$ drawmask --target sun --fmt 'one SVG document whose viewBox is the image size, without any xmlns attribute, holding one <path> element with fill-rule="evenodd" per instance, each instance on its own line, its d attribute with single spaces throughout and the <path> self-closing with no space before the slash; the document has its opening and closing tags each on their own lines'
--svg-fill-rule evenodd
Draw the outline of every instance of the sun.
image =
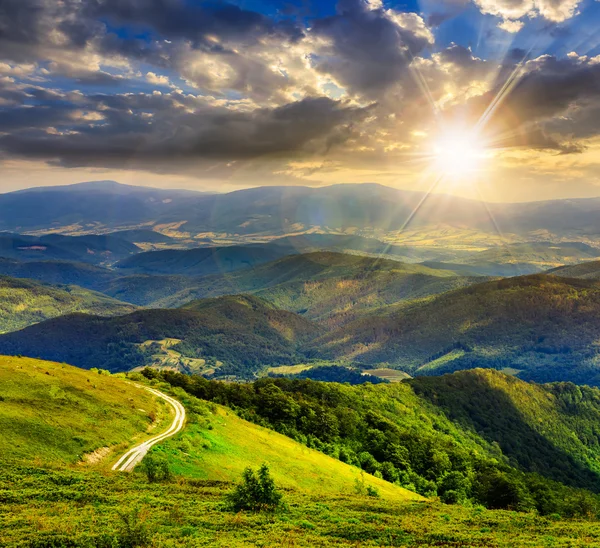
<svg viewBox="0 0 600 548">
<path fill-rule="evenodd" d="M 474 134 L 462 131 L 452 131 L 444 134 L 433 143 L 433 157 L 436 169 L 445 175 L 452 176 L 462 176 L 476 172 L 480 170 L 487 155 L 485 144 Z"/>
</svg>

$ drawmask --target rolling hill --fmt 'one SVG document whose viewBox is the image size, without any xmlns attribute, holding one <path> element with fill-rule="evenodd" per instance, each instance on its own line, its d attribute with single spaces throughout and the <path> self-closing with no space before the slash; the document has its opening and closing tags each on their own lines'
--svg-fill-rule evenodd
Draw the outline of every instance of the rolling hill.
<svg viewBox="0 0 600 548">
<path fill-rule="evenodd" d="M 173 350 L 185 357 L 205 362 L 207 370 L 214 371 L 216 367 L 218 376 L 236 375 L 242 378 L 252 376 L 254 371 L 270 364 L 293 363 L 299 360 L 298 347 L 319 332 L 317 326 L 295 314 L 277 309 L 271 304 L 256 297 L 244 296 L 232 296 L 193 302 L 180 309 L 158 310 L 141 310 L 124 316 L 109 318 L 79 314 L 67 315 L 0 337 L 0 352 L 13 355 L 19 354 L 70 363 L 87 369 L 97 367 L 115 371 L 125 371 L 154 362 L 152 357 L 161 341 L 174 338 Z"/>
<path fill-rule="evenodd" d="M 587 384 L 600 384 L 597 337 L 600 326 L 600 285 L 590 281 L 536 275 L 482 283 L 419 301 L 395 305 L 376 311 L 314 341 L 305 350 L 311 355 L 327 359 L 345 359 L 371 364 L 389 363 L 412 374 L 427 375 L 477 367 L 508 368 L 523 378 L 542 382 L 564 380 Z"/>
<path fill-rule="evenodd" d="M 600 279 L 600 261 L 591 261 L 573 265 L 566 265 L 546 271 L 547 274 L 561 277 L 594 280 Z"/>
<path fill-rule="evenodd" d="M 140 251 L 138 247 L 132 243 L 109 235 L 68 236 L 57 234 L 51 234 L 38 237 L 18 234 L 0 233 L 0 257 L 7 259 L 13 259 L 23 261 L 36 261 L 53 260 L 72 261 L 96 264 L 110 264 Z"/>
<path fill-rule="evenodd" d="M 268 262 L 287 255 L 289 251 L 287 247 L 254 245 L 252 246 L 236 246 L 196 248 L 188 250 L 172 250 L 151 251 L 133 256 L 116 264 L 116 268 L 125 273 L 172 275 L 201 276 L 237 270 Z"/>
<path fill-rule="evenodd" d="M 137 308 L 133 305 L 115 300 L 102 294 L 70 285 L 54 286 L 38 283 L 30 280 L 5 277 L 0 276 L 0 333 L 4 333 L 18 330 L 45 320 L 76 312 L 82 312 L 104 316 L 113 316 L 131 313 Z"/>
<path fill-rule="evenodd" d="M 150 393 L 120 379 L 83 370 L 67 365 L 26 358 L 0 356 L 0 461 L 3 468 L 11 464 L 47 466 L 71 465 L 85 460 L 87 454 L 90 465 L 100 454 L 109 459 L 135 440 L 143 439 L 146 432 L 162 427 L 169 418 L 169 407 Z"/>
<path fill-rule="evenodd" d="M 162 307 L 179 306 L 189 300 L 236 293 L 252 293 L 274 303 L 277 307 L 301 314 L 310 319 L 324 322 L 329 325 L 344 323 L 367 310 L 405 300 L 423 297 L 480 282 L 485 278 L 455 276 L 453 272 L 442 270 L 435 270 L 418 265 L 406 264 L 396 261 L 328 252 L 318 252 L 298 255 L 291 255 L 270 263 L 224 275 L 201 278 L 187 288 L 155 303 Z"/>
</svg>

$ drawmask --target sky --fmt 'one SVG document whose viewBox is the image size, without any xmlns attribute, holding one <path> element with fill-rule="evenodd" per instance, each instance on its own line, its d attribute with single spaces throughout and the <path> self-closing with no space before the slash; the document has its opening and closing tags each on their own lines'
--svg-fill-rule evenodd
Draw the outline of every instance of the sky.
<svg viewBox="0 0 600 548">
<path fill-rule="evenodd" d="M 404 189 L 443 192 L 492 201 L 521 201 L 600 196 L 600 2 L 589 0 L 0 0 L 0 193 L 28 187 L 110 179 L 129 184 L 226 192 L 241 188 L 269 185 L 325 186 L 331 184 L 373 182 Z"/>
</svg>

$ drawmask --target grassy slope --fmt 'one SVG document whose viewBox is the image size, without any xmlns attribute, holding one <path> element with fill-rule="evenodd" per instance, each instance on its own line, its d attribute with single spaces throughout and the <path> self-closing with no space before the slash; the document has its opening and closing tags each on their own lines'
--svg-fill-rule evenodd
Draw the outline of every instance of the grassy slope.
<svg viewBox="0 0 600 548">
<path fill-rule="evenodd" d="M 59 465 L 73 464 L 81 460 L 83 455 L 104 447 L 110 447 L 112 455 L 149 432 L 160 431 L 171 414 L 162 401 L 143 390 L 116 378 L 78 369 L 67 365 L 24 358 L 0 357 L 0 460 L 3 465 L 10 463 L 29 463 Z"/>
<path fill-rule="evenodd" d="M 0 535 L 7 546 L 111 546 L 97 542 L 98 537 L 123 539 L 123 516 L 139 516 L 132 523 L 148 532 L 152 546 L 189 547 L 204 546 L 230 548 L 260 546 L 265 548 L 294 547 L 364 547 L 391 546 L 513 548 L 517 547 L 578 548 L 597 546 L 600 542 L 600 525 L 596 522 L 540 517 L 535 514 L 506 511 L 489 511 L 480 507 L 470 508 L 432 503 L 397 501 L 351 495 L 309 494 L 294 491 L 284 493 L 289 510 L 275 515 L 227 512 L 223 510 L 224 496 L 232 487 L 194 480 L 157 484 L 148 483 L 138 475 L 101 476 L 97 474 L 78 472 L 36 472 L 29 470 L 0 470 L 0 490 L 8 503 L 7 511 L 0 513 Z"/>
<path fill-rule="evenodd" d="M 0 333 L 14 331 L 48 319 L 75 312 L 82 312 L 106 316 L 124 314 L 133 312 L 136 307 L 127 303 L 121 302 L 101 294 L 74 286 L 50 286 L 28 280 L 0 277 Z"/>
<path fill-rule="evenodd" d="M 205 404 L 190 397 L 186 403 L 194 416 L 183 433 L 163 444 L 158 450 L 168 454 L 172 465 L 183 477 L 169 483 L 151 484 L 140 474 L 101 474 L 92 469 L 45 469 L 34 463 L 35 454 L 29 453 L 22 466 L 0 466 L 0 537 L 4 546 L 90 546 L 127 545 L 122 515 L 131 516 L 133 527 L 146 531 L 153 546 L 223 546 L 236 548 L 251 545 L 268 547 L 291 546 L 471 546 L 511 548 L 518 546 L 580 547 L 597 545 L 600 538 L 600 527 L 597 522 L 540 517 L 534 513 L 495 511 L 414 500 L 409 493 L 396 487 L 380 485 L 381 500 L 357 495 L 349 487 L 357 470 L 297 444 L 289 439 L 243 421 L 224 408 Z M 236 514 L 223 510 L 224 497 L 244 465 L 256 466 L 267 460 L 276 479 L 285 488 L 286 511 L 275 514 Z M 95 391 L 86 380 L 91 374 L 61 365 L 19 360 L 41 370 L 18 380 L 18 384 L 29 383 L 37 390 L 44 390 L 48 383 L 63 382 L 62 391 L 75 393 L 83 401 L 96 399 Z M 71 405 L 53 410 L 58 418 L 45 416 L 44 421 L 67 420 L 69 429 L 78 423 L 82 402 L 75 412 Z M 104 397 L 116 394 L 108 386 L 128 387 L 118 379 L 94 375 L 93 379 L 107 386 Z M 11 364 L 10 374 L 21 375 L 17 365 Z M 0 404 L 0 418 L 5 412 L 5 401 Z M 375 484 L 377 480 L 367 476 L 366 484 Z M 25 396 L 20 395 L 18 404 L 23 407 Z M 6 380 L 0 377 L 0 387 L 7 386 Z M 408 385 L 394 390 L 410 391 Z M 139 405 L 128 401 L 126 407 Z M 47 367 L 52 375 L 44 375 Z"/>
<path fill-rule="evenodd" d="M 247 466 L 258 467 L 264 462 L 268 464 L 277 483 L 285 488 L 298 489 L 311 493 L 321 492 L 331 494 L 354 493 L 355 480 L 361 480 L 360 470 L 301 444 L 285 436 L 241 419 L 227 408 L 220 406 L 207 406 L 180 391 L 179 400 L 191 402 L 195 410 L 205 408 L 200 416 L 193 418 L 183 434 L 161 444 L 159 451 L 166 454 L 174 472 L 187 477 L 228 482 L 237 480 Z M 364 474 L 364 482 L 377 488 L 383 498 L 390 500 L 422 500 L 421 496 L 368 474 Z"/>
<path fill-rule="evenodd" d="M 480 284 L 410 304 L 388 307 L 354 322 L 312 343 L 313 354 L 326 359 L 348 358 L 368 363 L 390 363 L 410 373 L 427 364 L 421 372 L 429 374 L 474 367 L 512 367 L 525 371 L 519 376 L 540 381 L 563 380 L 585 383 L 600 383 L 597 350 L 598 330 L 600 326 L 600 285 L 593 282 L 535 275 Z M 471 350 L 461 355 L 452 355 L 444 360 L 435 360 L 453 351 L 458 342 Z"/>
</svg>

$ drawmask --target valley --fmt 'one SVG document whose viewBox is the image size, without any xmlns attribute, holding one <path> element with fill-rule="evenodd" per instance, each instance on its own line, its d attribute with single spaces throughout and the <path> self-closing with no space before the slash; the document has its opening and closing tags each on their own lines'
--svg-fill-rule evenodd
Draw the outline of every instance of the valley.
<svg viewBox="0 0 600 548">
<path fill-rule="evenodd" d="M 59 234 L 38 215 L 30 230 L 0 234 L 0 498 L 11 510 L 0 516 L 0 538 L 10 545 L 91 547 L 245 545 L 279 546 L 282 537 L 293 546 L 449 545 L 538 546 L 541 530 L 555 536 L 556 546 L 593 546 L 600 509 L 600 364 L 597 335 L 600 324 L 599 252 L 591 236 L 574 240 L 569 232 L 523 220 L 515 213 L 530 206 L 497 206 L 497 214 L 512 219 L 516 231 L 499 240 L 482 230 L 483 221 L 463 218 L 475 206 L 455 198 L 436 197 L 426 208 L 437 220 L 398 229 L 399 218 L 418 197 L 404 193 L 394 207 L 382 204 L 391 194 L 386 188 L 343 185 L 326 190 L 264 189 L 219 196 L 140 189 L 104 184 L 33 191 L 29 199 L 60 200 L 66 218 L 75 219 L 69 208 L 92 216 Z M 256 469 L 265 464 L 286 505 L 273 513 L 230 512 L 227 501 L 249 466 Z M 132 210 L 99 214 L 93 213 L 96 204 L 128 203 Z M 256 213 L 249 220 L 247 202 L 255 196 Z M 90 202 L 69 201 L 81 192 Z M 319 224 L 310 224 L 307 216 L 319 215 Z M 323 203 L 309 209 L 316 194 Z"/>
</svg>

